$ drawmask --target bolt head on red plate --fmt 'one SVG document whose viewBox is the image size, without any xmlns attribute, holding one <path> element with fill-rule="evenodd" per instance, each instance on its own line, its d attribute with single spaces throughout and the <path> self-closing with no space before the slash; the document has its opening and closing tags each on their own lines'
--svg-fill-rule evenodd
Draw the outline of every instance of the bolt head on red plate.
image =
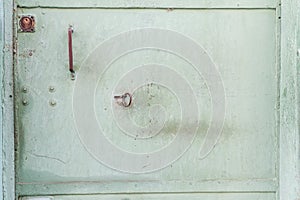
<svg viewBox="0 0 300 200">
<path fill-rule="evenodd" d="M 34 32 L 35 30 L 35 20 L 34 16 L 28 15 L 26 16 L 20 16 L 19 19 L 20 17 L 19 23 L 20 31 L 23 32 Z"/>
</svg>

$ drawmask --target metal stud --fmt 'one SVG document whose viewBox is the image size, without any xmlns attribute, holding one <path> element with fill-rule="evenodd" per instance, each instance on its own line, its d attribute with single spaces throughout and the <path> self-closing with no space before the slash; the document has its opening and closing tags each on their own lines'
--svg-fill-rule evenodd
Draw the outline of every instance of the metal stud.
<svg viewBox="0 0 300 200">
<path fill-rule="evenodd" d="M 49 88 L 49 92 L 54 92 L 55 90 L 54 86 L 50 86 Z"/>
<path fill-rule="evenodd" d="M 28 92 L 28 89 L 25 85 L 22 90 L 25 94 L 26 93 Z"/>
<path fill-rule="evenodd" d="M 28 105 L 28 100 L 24 99 L 23 98 L 22 103 L 24 106 Z"/>
<path fill-rule="evenodd" d="M 20 31 L 23 32 L 34 32 L 35 30 L 35 17 L 31 15 L 28 15 L 24 16 L 19 16 L 20 19 L 19 22 Z"/>
<path fill-rule="evenodd" d="M 50 105 L 52 106 L 56 106 L 57 102 L 54 100 L 50 100 Z"/>
</svg>

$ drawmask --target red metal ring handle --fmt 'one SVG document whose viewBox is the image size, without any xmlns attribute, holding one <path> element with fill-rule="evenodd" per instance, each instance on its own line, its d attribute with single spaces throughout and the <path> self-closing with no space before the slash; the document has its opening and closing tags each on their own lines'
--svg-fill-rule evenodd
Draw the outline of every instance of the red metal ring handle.
<svg viewBox="0 0 300 200">
<path fill-rule="evenodd" d="M 121 104 L 125 107 L 129 107 L 132 103 L 132 95 L 130 93 L 126 93 L 120 96 L 114 96 L 115 99 L 122 99 Z M 128 97 L 129 97 L 129 101 L 127 104 L 126 99 Z"/>
<path fill-rule="evenodd" d="M 132 101 L 132 95 L 129 93 L 125 93 L 122 98 L 122 105 L 125 107 L 129 107 L 131 105 Z M 128 104 L 126 104 L 126 100 L 125 100 L 129 95 L 129 100 Z"/>
</svg>

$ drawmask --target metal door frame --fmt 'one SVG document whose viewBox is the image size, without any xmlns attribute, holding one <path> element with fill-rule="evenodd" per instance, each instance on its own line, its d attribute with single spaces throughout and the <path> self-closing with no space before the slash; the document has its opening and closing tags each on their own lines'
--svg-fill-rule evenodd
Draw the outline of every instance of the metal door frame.
<svg viewBox="0 0 300 200">
<path fill-rule="evenodd" d="M 280 114 L 279 149 L 279 200 L 296 200 L 300 198 L 300 153 L 299 118 L 300 104 L 299 97 L 300 81 L 299 77 L 300 69 L 300 2 L 297 0 L 282 0 L 281 16 L 281 41 L 279 59 L 280 57 Z"/>
<path fill-rule="evenodd" d="M 0 200 L 11 200 L 15 199 L 15 185 L 14 152 L 14 109 L 14 99 L 13 90 L 14 86 L 13 81 L 14 51 L 15 51 L 14 42 L 14 12 L 15 8 L 14 4 L 14 0 L 2 0 L 0 6 L 3 11 L 2 18 L 2 32 L 1 36 L 2 46 L 1 56 L 2 60 L 1 67 L 1 81 L 0 81 L 2 102 L 1 113 L 2 116 L 0 118 L 2 127 L 1 131 L 2 139 L 1 137 L 2 146 L 1 150 L 2 160 L 1 166 L 2 170 L 2 175 L 1 184 L 3 185 L 2 190 L 2 195 L 0 198 Z"/>
<path fill-rule="evenodd" d="M 298 78 L 300 74 L 300 1 L 296 0 L 281 0 L 276 9 L 278 34 L 277 41 L 278 53 L 279 83 L 278 82 L 280 104 L 279 108 L 279 137 L 279 156 L 278 160 L 279 164 L 278 175 L 278 192 L 277 199 L 284 200 L 296 200 L 300 199 L 300 136 L 299 132 L 300 126 L 299 114 L 300 112 L 300 82 Z M 0 4 L 0 31 L 0 42 L 3 51 L 0 51 L 1 68 L 0 73 L 0 92 L 2 103 L 0 115 L 0 140 L 2 144 L 0 155 L 1 163 L 0 178 L 0 200 L 10 200 L 15 199 L 15 175 L 14 162 L 15 154 L 14 145 L 15 141 L 14 132 L 14 101 L 13 90 L 14 86 L 13 79 L 14 70 L 13 66 L 15 61 L 14 56 L 17 49 L 14 42 L 16 34 L 14 15 L 14 11 L 16 11 L 16 6 L 13 0 L 2 0 Z"/>
</svg>

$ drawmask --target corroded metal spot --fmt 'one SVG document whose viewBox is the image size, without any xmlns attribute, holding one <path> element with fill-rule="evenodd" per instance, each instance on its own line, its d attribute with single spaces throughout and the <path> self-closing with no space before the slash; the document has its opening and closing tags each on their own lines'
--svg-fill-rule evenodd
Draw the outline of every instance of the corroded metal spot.
<svg viewBox="0 0 300 200">
<path fill-rule="evenodd" d="M 34 32 L 35 30 L 35 20 L 34 16 L 28 15 L 26 16 L 21 16 L 19 21 L 20 31 L 25 32 Z"/>
</svg>

